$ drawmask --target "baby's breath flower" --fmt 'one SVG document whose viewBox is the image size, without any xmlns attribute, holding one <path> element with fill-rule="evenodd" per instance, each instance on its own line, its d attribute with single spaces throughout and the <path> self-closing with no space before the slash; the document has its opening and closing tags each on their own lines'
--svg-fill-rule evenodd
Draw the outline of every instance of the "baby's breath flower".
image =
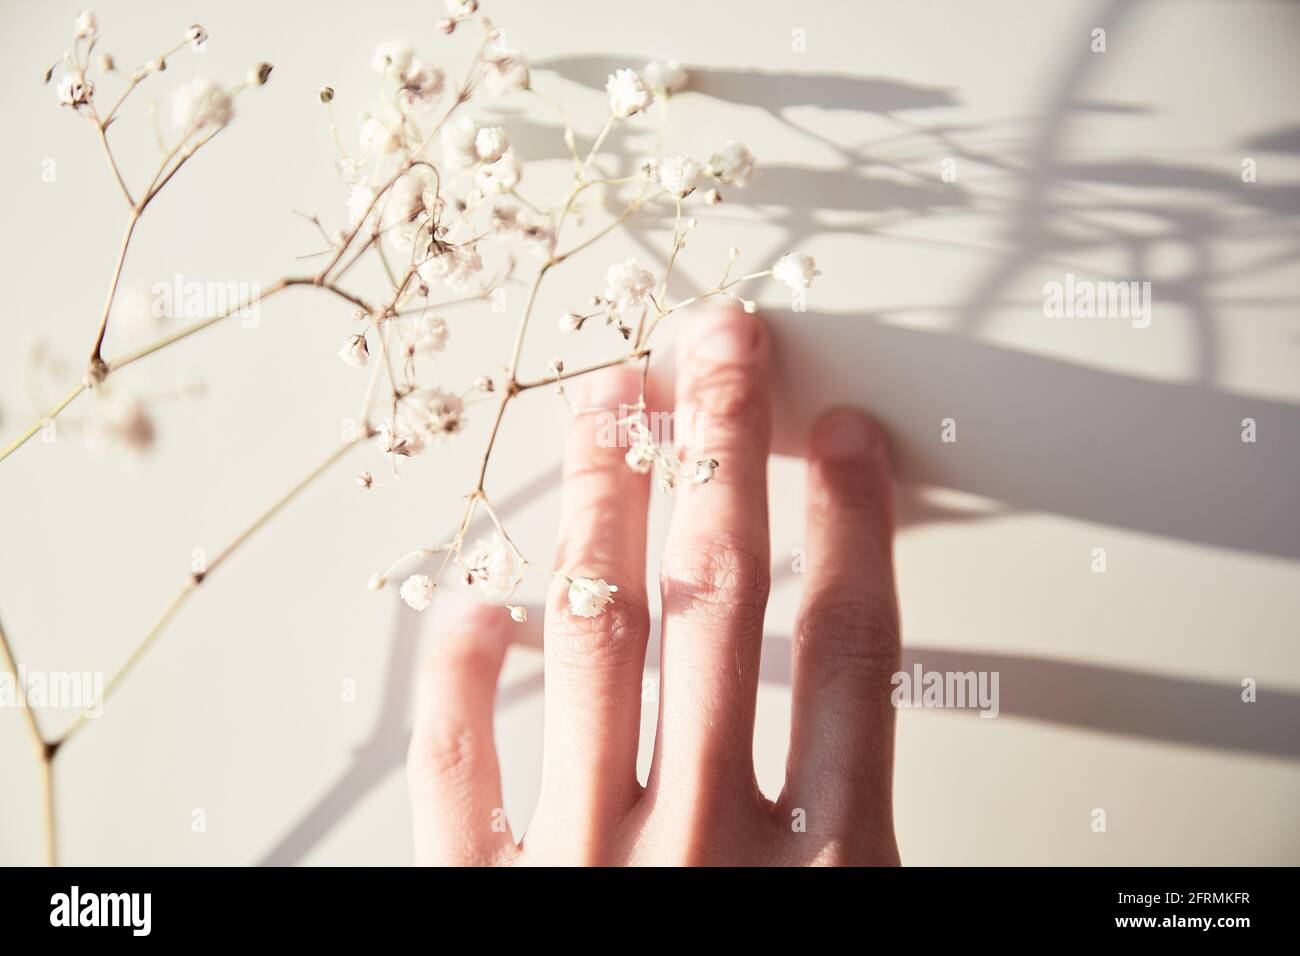
<svg viewBox="0 0 1300 956">
<path fill-rule="evenodd" d="M 376 429 L 377 442 L 383 453 L 391 457 L 408 457 L 418 454 L 424 450 L 425 444 L 419 435 L 405 430 L 402 426 L 386 418 Z"/>
<path fill-rule="evenodd" d="M 464 244 L 453 246 L 444 246 L 442 252 L 434 255 L 423 261 L 418 268 L 418 273 L 423 281 L 432 286 L 440 282 L 457 292 L 465 292 L 470 280 L 483 269 L 482 259 L 473 245 Z"/>
<path fill-rule="evenodd" d="M 445 350 L 449 336 L 449 332 L 445 319 L 426 313 L 419 317 L 416 324 L 414 345 L 417 352 L 422 355 L 430 357 L 437 353 Z"/>
<path fill-rule="evenodd" d="M 476 542 L 474 546 L 462 555 L 461 560 L 468 572 L 472 575 L 475 587 L 481 590 L 489 600 L 505 600 L 515 591 L 523 573 L 523 565 L 515 551 L 499 533 L 495 533 Z"/>
<path fill-rule="evenodd" d="M 677 156 L 666 158 L 661 164 L 659 170 L 659 180 L 666 190 L 678 198 L 683 198 L 690 194 L 697 186 L 703 171 L 701 165 L 689 156 Z"/>
<path fill-rule="evenodd" d="M 273 70 L 273 65 L 266 62 L 260 62 L 250 69 L 247 75 L 247 81 L 250 85 L 259 86 L 266 85 Z"/>
<path fill-rule="evenodd" d="M 371 66 L 375 71 L 396 79 L 400 79 L 410 66 L 414 56 L 414 49 L 408 44 L 396 41 L 390 41 L 379 44 L 372 55 Z"/>
<path fill-rule="evenodd" d="M 398 94 L 403 104 L 408 107 L 426 107 L 433 103 L 443 91 L 445 84 L 445 73 L 439 68 L 430 66 L 417 58 L 413 58 L 401 77 L 401 85 Z"/>
<path fill-rule="evenodd" d="M 495 387 L 492 379 L 487 376 L 479 376 L 475 381 L 473 386 L 475 390 L 486 393 L 490 393 L 494 391 Z"/>
<path fill-rule="evenodd" d="M 356 368 L 363 367 L 368 364 L 369 356 L 367 341 L 364 334 L 359 333 L 350 336 L 344 343 L 338 353 L 339 357 L 348 365 Z"/>
<path fill-rule="evenodd" d="M 635 70 L 621 69 L 608 77 L 606 87 L 612 114 L 620 118 L 629 117 L 647 108 L 653 100 L 653 94 Z"/>
<path fill-rule="evenodd" d="M 100 392 L 91 415 L 88 439 L 91 449 L 96 452 L 124 451 L 137 455 L 143 455 L 152 449 L 157 434 L 153 421 L 142 403 L 124 392 L 114 390 Z"/>
<path fill-rule="evenodd" d="M 478 6 L 476 0 L 445 0 L 445 7 L 449 16 L 458 18 L 472 15 L 477 10 Z"/>
<path fill-rule="evenodd" d="M 810 287 L 814 278 L 822 273 L 816 269 L 815 261 L 811 256 L 795 253 L 787 253 L 780 258 L 772 269 L 773 277 L 787 285 L 793 292 Z"/>
<path fill-rule="evenodd" d="M 223 127 L 229 123 L 233 114 L 233 104 L 230 94 L 214 81 L 200 77 L 191 80 L 177 89 L 173 95 L 172 108 L 172 119 L 175 127 L 184 131 L 193 131 L 206 126 Z"/>
<path fill-rule="evenodd" d="M 197 52 L 203 50 L 208 39 L 208 33 L 202 25 L 195 23 L 190 26 L 186 32 L 186 38 L 190 45 L 192 50 Z"/>
<path fill-rule="evenodd" d="M 580 329 L 585 319 L 583 315 L 575 312 L 568 312 L 561 316 L 558 323 L 560 330 L 566 332 L 574 332 Z"/>
<path fill-rule="evenodd" d="M 363 471 L 356 476 L 356 483 L 364 489 L 368 489 L 372 488 L 374 481 L 373 475 L 368 471 Z"/>
<path fill-rule="evenodd" d="M 738 188 L 743 188 L 751 179 L 756 167 L 756 160 L 747 147 L 738 141 L 728 141 L 710 160 L 708 173 L 724 184 L 734 185 Z"/>
<path fill-rule="evenodd" d="M 476 140 L 478 128 L 470 117 L 462 115 L 444 126 L 440 134 L 444 163 L 448 170 L 454 172 L 470 167 L 477 161 Z"/>
<path fill-rule="evenodd" d="M 654 182 L 659 180 L 659 167 L 658 160 L 652 157 L 649 157 L 642 160 L 639 166 L 639 173 L 642 179 L 647 182 Z"/>
<path fill-rule="evenodd" d="M 631 446 L 625 456 L 625 461 L 631 470 L 639 474 L 648 474 L 654 465 L 659 453 L 657 446 L 643 438 Z"/>
<path fill-rule="evenodd" d="M 431 386 L 408 396 L 408 408 L 413 411 L 415 422 L 435 443 L 446 436 L 459 432 L 463 426 L 465 405 L 460 396 L 438 386 Z"/>
<path fill-rule="evenodd" d="M 712 188 L 703 193 L 703 198 L 705 203 L 712 206 L 721 204 L 723 199 L 719 190 Z"/>
<path fill-rule="evenodd" d="M 59 104 L 76 109 L 89 103 L 94 91 L 94 84 L 79 70 L 68 71 L 63 75 L 56 89 Z"/>
<path fill-rule="evenodd" d="M 600 615 L 613 599 L 611 595 L 618 590 L 617 586 L 611 585 L 602 579 L 576 578 L 571 581 L 568 594 L 569 611 L 576 616 L 590 618 Z"/>
<path fill-rule="evenodd" d="M 522 173 L 522 164 L 513 149 L 506 149 L 498 159 L 479 168 L 475 180 L 477 188 L 484 194 L 507 193 L 513 190 L 519 183 Z"/>
<path fill-rule="evenodd" d="M 512 620 L 518 623 L 523 623 L 527 621 L 527 609 L 522 606 L 508 605 L 506 606 Z"/>
<path fill-rule="evenodd" d="M 620 314 L 643 303 L 654 287 L 654 276 L 648 271 L 639 267 L 635 258 L 629 258 L 624 263 L 611 266 L 607 272 L 604 298 L 610 302 L 615 312 Z"/>
<path fill-rule="evenodd" d="M 521 53 L 500 46 L 488 55 L 484 64 L 483 87 L 490 97 L 500 97 L 512 91 L 528 89 L 530 84 L 530 75 L 526 60 Z"/>
<path fill-rule="evenodd" d="M 323 104 L 329 103 L 333 100 L 335 93 L 334 89 L 327 85 L 321 87 L 318 91 L 318 100 Z"/>
<path fill-rule="evenodd" d="M 692 473 L 689 478 L 693 483 L 698 485 L 708 483 L 713 477 L 720 463 L 715 459 L 704 459 L 696 462 Z"/>
<path fill-rule="evenodd" d="M 400 597 L 408 606 L 417 611 L 425 611 L 432 602 L 435 586 L 430 576 L 421 574 L 409 576 L 400 587 Z"/>
<path fill-rule="evenodd" d="M 500 159 L 511 146 L 502 127 L 485 127 L 477 131 L 474 142 L 478 158 L 485 163 L 493 163 Z"/>
<path fill-rule="evenodd" d="M 645 82 L 650 86 L 662 91 L 668 96 L 684 90 L 689 80 L 688 72 L 675 61 L 652 61 L 644 67 L 642 74 Z"/>
<path fill-rule="evenodd" d="M 400 149 L 404 144 L 404 121 L 401 115 L 386 105 L 378 115 L 363 114 L 359 132 L 361 146 L 366 155 L 382 156 Z"/>
<path fill-rule="evenodd" d="M 367 587 L 371 590 L 380 590 L 385 586 L 386 582 L 385 578 L 380 574 L 376 572 L 371 575 L 367 582 Z"/>
</svg>

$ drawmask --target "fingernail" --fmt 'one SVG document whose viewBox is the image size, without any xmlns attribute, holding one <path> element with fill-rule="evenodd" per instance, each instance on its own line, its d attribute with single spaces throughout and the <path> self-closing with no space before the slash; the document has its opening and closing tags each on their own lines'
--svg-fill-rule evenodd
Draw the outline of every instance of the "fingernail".
<svg viewBox="0 0 1300 956">
<path fill-rule="evenodd" d="M 861 414 L 847 410 L 829 414 L 818 426 L 816 438 L 816 450 L 824 457 L 830 459 L 862 459 L 874 454 L 879 443 L 878 429 Z"/>
<path fill-rule="evenodd" d="M 695 344 L 695 352 L 702 357 L 721 362 L 745 360 L 752 355 L 759 341 L 759 330 L 756 321 L 727 317 L 712 329 L 702 332 Z"/>
</svg>

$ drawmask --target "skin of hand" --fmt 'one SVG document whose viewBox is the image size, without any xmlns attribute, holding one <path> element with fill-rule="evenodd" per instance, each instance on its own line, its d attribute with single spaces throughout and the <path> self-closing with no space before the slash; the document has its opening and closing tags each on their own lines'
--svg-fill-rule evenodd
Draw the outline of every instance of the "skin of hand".
<svg viewBox="0 0 1300 956">
<path fill-rule="evenodd" d="M 805 588 L 793 640 L 792 727 L 784 788 L 774 803 L 759 790 L 752 761 L 762 633 L 770 583 L 767 472 L 771 435 L 771 345 L 759 317 L 732 308 L 692 319 L 681 335 L 675 402 L 677 421 L 689 421 L 701 450 L 722 463 L 707 485 L 679 484 L 661 567 L 662 622 L 659 709 L 652 764 L 645 787 L 637 779 L 643 672 L 650 624 L 646 591 L 647 510 L 652 481 L 627 467 L 624 448 L 600 446 L 596 414 L 575 415 L 565 457 L 558 569 L 570 575 L 603 578 L 620 586 L 613 602 L 596 618 L 575 617 L 567 609 L 567 589 L 558 578 L 549 592 L 544 623 L 544 754 L 539 802 L 524 838 L 517 844 L 504 820 L 499 764 L 493 738 L 494 696 L 503 659 L 518 627 L 501 608 L 459 603 L 441 617 L 432 654 L 422 667 L 416 717 L 407 762 L 416 863 L 438 865 L 898 865 L 892 811 L 894 723 L 890 681 L 900 661 L 899 622 L 892 562 L 892 482 L 886 441 L 880 428 L 859 412 L 839 408 L 820 417 L 809 438 Z M 636 402 L 641 373 L 625 366 L 589 376 L 575 405 L 609 408 Z"/>
</svg>

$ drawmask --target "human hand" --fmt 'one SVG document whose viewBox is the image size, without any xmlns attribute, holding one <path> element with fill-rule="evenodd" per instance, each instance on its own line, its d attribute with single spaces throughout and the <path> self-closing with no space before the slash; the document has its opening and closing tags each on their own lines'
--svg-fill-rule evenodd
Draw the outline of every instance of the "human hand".
<svg viewBox="0 0 1300 956">
<path fill-rule="evenodd" d="M 644 788 L 636 775 L 649 614 L 645 587 L 646 515 L 651 480 L 626 466 L 623 449 L 598 443 L 596 415 L 577 415 L 567 445 L 557 568 L 568 575 L 603 578 L 620 587 L 612 604 L 594 618 L 575 617 L 567 607 L 567 587 L 557 580 L 549 595 L 544 621 L 545 711 L 543 771 L 539 802 L 522 842 L 516 844 L 506 824 L 492 726 L 496 684 L 515 625 L 500 607 L 463 606 L 443 623 L 423 672 L 408 764 L 416 862 L 443 865 L 701 864 L 705 865 L 898 864 L 891 802 L 894 726 L 890 679 L 899 666 L 898 617 L 892 566 L 892 487 L 885 441 L 878 427 L 860 413 L 842 409 L 823 416 L 814 429 L 809 452 L 806 585 L 793 642 L 792 731 L 784 788 L 775 803 L 760 793 L 752 756 L 762 633 L 770 580 L 767 473 L 771 429 L 770 346 L 759 319 L 736 309 L 692 321 L 680 349 L 676 410 L 722 464 L 709 484 L 678 487 L 660 578 L 663 618 L 658 722 L 652 765 Z M 612 407 L 637 401 L 640 373 L 625 367 L 591 375 L 582 405 Z"/>
</svg>

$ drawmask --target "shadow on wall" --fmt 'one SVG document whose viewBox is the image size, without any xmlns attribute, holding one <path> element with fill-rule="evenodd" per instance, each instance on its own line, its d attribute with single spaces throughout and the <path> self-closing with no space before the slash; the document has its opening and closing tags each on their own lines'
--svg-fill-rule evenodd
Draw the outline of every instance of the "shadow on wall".
<svg viewBox="0 0 1300 956">
<path fill-rule="evenodd" d="M 892 225 L 957 212 L 987 214 L 1003 237 L 979 281 L 939 306 L 954 315 L 953 328 L 944 333 L 890 326 L 878 315 L 800 316 L 798 340 L 778 340 L 786 419 L 778 434 L 800 435 L 818 408 L 846 401 L 870 408 L 887 423 L 898 444 L 906 522 L 977 519 L 977 515 L 932 508 L 915 492 L 923 485 L 953 488 L 995 499 L 1007 510 L 1044 511 L 1216 547 L 1300 559 L 1300 468 L 1300 406 L 1228 393 L 1217 386 L 1222 348 L 1214 332 L 1226 306 L 1291 307 L 1297 297 L 1264 302 L 1229 297 L 1244 279 L 1300 261 L 1300 184 L 1244 184 L 1234 170 L 1136 156 L 1078 163 L 1061 158 L 1068 125 L 1082 114 L 1148 112 L 1144 105 L 1085 100 L 1087 80 L 1104 62 L 1081 43 L 1050 86 L 1041 116 L 978 124 L 918 124 L 914 114 L 960 105 L 956 92 L 886 79 L 690 67 L 693 93 L 764 110 L 796 132 L 828 147 L 842 160 L 838 170 L 768 167 L 740 199 L 771 206 L 782 239 L 767 253 L 773 258 L 813 236 L 838 231 L 911 242 L 934 242 L 889 234 Z M 944 671 L 1000 671 L 1002 714 L 1130 737 L 1300 760 L 1300 692 L 1262 689 L 1258 704 L 1242 705 L 1240 687 L 1061 660 L 910 647 L 904 663 Z M 1162 302 L 1181 306 L 1195 334 L 1194 367 L 1186 382 L 1160 382 L 1018 352 L 976 338 L 994 313 L 1014 306 L 1008 291 L 1027 271 L 1049 263 L 1058 273 L 1072 268 L 1069 257 L 1119 251 L 1125 264 L 1106 280 L 1141 277 L 1157 242 L 1187 252 L 1185 272 L 1161 281 Z M 402 765 L 408 733 L 406 720 L 420 621 L 399 607 L 389 656 L 383 710 L 349 767 L 264 856 L 265 864 L 297 863 L 380 781 Z M 861 144 L 834 143 L 799 125 L 788 111 L 802 106 L 876 113 L 899 126 L 898 135 Z M 1014 188 L 1011 200 L 936 180 L 935 169 L 945 156 L 1003 173 Z M 561 57 L 533 65 L 597 90 L 608 74 L 639 57 Z M 531 158 L 564 157 L 555 129 L 510 116 L 511 139 Z M 1223 146 L 1279 155 L 1300 153 L 1300 126 L 1281 126 Z M 785 684 L 790 680 L 790 638 L 778 635 L 765 639 L 762 679 Z M 1084 37 L 1095 22 L 1114 30 L 1142 3 L 1108 0 L 1071 27 Z M 498 708 L 505 708 L 542 691 L 540 674 L 500 690 Z M 559 476 L 556 470 L 540 476 L 500 505 L 505 512 L 518 508 Z M 940 419 L 961 410 L 963 441 L 945 446 L 936 441 Z M 1260 254 L 1221 262 L 1219 245 L 1267 240 Z M 1265 440 L 1246 446 L 1239 440 L 1242 417 L 1254 417 Z M 856 212 L 858 219 L 828 227 L 818 210 Z M 1132 212 L 1142 218 L 1141 229 L 1117 224 Z M 663 255 L 646 242 L 647 257 Z"/>
</svg>

